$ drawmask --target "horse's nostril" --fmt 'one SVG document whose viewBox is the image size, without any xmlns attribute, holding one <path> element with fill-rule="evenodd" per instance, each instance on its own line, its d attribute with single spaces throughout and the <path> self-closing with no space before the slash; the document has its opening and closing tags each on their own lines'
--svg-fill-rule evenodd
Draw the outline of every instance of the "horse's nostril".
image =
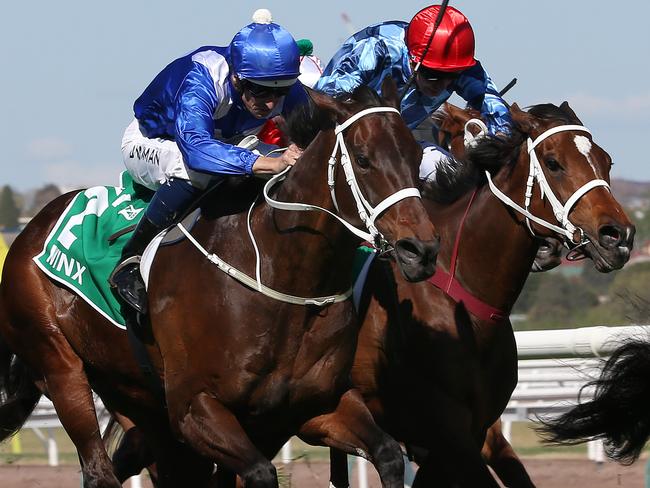
<svg viewBox="0 0 650 488">
<path fill-rule="evenodd" d="M 409 239 L 401 239 L 395 245 L 396 249 L 400 254 L 403 258 L 412 260 L 417 258 L 421 254 L 421 250 L 417 244 L 417 241 Z"/>
<path fill-rule="evenodd" d="M 415 282 L 426 279 L 434 274 L 435 270 L 435 266 L 439 244 L 438 240 L 428 241 L 424 241 L 414 238 L 405 238 L 397 241 L 394 246 L 395 250 L 394 255 L 403 275 L 408 281 Z"/>
<path fill-rule="evenodd" d="M 607 247 L 612 247 L 616 246 L 621 243 L 623 237 L 623 233 L 621 229 L 617 226 L 613 225 L 602 226 L 599 230 L 599 241 L 602 246 Z"/>
</svg>

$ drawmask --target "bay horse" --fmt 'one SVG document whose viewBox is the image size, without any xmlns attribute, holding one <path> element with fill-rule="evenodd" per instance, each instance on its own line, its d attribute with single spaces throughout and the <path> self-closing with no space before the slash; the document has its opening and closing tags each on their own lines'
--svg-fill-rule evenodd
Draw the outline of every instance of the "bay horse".
<svg viewBox="0 0 650 488">
<path fill-rule="evenodd" d="M 79 453 L 85 487 L 120 487 L 101 440 L 91 395 L 92 386 L 109 410 L 133 420 L 155 447 L 159 486 L 204 486 L 216 462 L 222 486 L 231 486 L 237 473 L 247 488 L 277 486 L 277 474 L 269 460 L 292 435 L 366 457 L 376 465 L 385 487 L 402 487 L 403 464 L 398 444 L 378 428 L 349 379 L 358 330 L 352 304 L 346 298 L 350 283 L 349 271 L 359 239 L 327 214 L 315 212 L 286 212 L 260 202 L 248 213 L 224 204 L 256 193 L 258 184 L 232 189 L 220 188 L 220 199 L 208 198 L 202 205 L 202 216 L 191 234 L 204 248 L 250 276 L 256 276 L 256 251 L 244 242 L 249 221 L 261 257 L 258 272 L 266 286 L 284 294 L 337 298 L 311 302 L 306 306 L 274 300 L 233 280 L 214 266 L 187 239 L 159 251 L 148 279 L 152 341 L 147 347 L 154 371 L 164 385 L 165 404 L 150 388 L 130 350 L 126 332 L 111 325 L 79 297 L 48 279 L 31 261 L 73 195 L 69 193 L 52 202 L 32 220 L 14 242 L 6 260 L 0 292 L 0 384 L 6 396 L 0 408 L 0 428 L 4 439 L 22 424 L 42 393 L 51 397 L 61 421 Z M 366 224 L 369 234 L 394 256 L 407 280 L 421 280 L 434 273 L 438 239 L 420 198 L 413 198 L 422 151 L 397 112 L 398 96 L 393 82 L 382 89 L 390 108 L 372 91 L 362 87 L 344 102 L 310 91 L 311 101 L 291 126 L 317 134 L 272 198 L 282 202 L 298 201 L 339 214 L 351 227 Z M 340 154 L 347 167 L 345 179 L 334 157 Z M 358 186 L 354 196 L 348 184 Z"/>
<path fill-rule="evenodd" d="M 408 283 L 391 263 L 378 260 L 370 267 L 364 315 L 352 372 L 352 379 L 378 424 L 411 451 L 420 466 L 412 488 L 434 486 L 497 487 L 480 454 L 489 428 L 498 421 L 517 382 L 517 351 L 509 315 L 529 273 L 539 245 L 538 236 L 564 239 L 590 257 L 599 271 L 606 272 L 622 267 L 628 260 L 633 241 L 634 227 L 608 189 L 610 158 L 594 141 L 566 102 L 558 107 L 550 104 L 534 106 L 526 113 L 513 104 L 511 112 L 515 125 L 511 138 L 484 137 L 466 154 L 467 161 L 442 172 L 428 193 L 442 204 L 425 198 L 429 215 L 442 237 L 437 273 L 448 273 L 442 287 L 454 295 L 461 286 L 466 292 L 455 299 L 429 283 Z M 491 439 L 485 447 L 497 447 L 489 459 L 507 486 L 534 486 L 509 445 Z M 448 105 L 443 122 L 452 133 L 461 133 L 471 114 Z M 548 183 L 542 199 L 536 186 L 528 206 L 524 202 L 527 184 L 531 182 L 531 157 L 540 164 L 532 167 Z M 344 456 L 332 452 L 332 484 L 337 487 L 348 486 Z M 565 214 L 557 213 L 547 199 L 556 197 Z M 503 202 L 508 199 L 532 215 L 528 219 L 512 206 Z"/>
</svg>

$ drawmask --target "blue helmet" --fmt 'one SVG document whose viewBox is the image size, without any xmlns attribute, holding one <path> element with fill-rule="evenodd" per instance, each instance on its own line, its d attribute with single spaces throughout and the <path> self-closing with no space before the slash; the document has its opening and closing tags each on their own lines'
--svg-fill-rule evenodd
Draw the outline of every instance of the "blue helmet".
<svg viewBox="0 0 650 488">
<path fill-rule="evenodd" d="M 300 74 L 300 58 L 298 46 L 289 32 L 277 24 L 271 22 L 267 23 L 258 23 L 254 22 L 241 29 L 234 37 L 229 46 L 230 58 L 234 73 L 241 79 L 247 79 L 261 85 L 282 87 L 292 85 Z"/>
</svg>

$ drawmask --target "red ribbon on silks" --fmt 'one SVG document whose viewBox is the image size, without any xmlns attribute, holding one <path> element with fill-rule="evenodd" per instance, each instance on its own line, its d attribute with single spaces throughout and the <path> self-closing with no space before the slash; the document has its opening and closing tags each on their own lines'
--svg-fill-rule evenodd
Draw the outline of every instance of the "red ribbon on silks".
<svg viewBox="0 0 650 488">
<path fill-rule="evenodd" d="M 282 147 L 287 145 L 287 139 L 284 133 L 279 129 L 277 125 L 272 119 L 268 119 L 260 131 L 257 135 L 258 139 L 262 142 L 268 144 L 280 146 Z"/>
</svg>

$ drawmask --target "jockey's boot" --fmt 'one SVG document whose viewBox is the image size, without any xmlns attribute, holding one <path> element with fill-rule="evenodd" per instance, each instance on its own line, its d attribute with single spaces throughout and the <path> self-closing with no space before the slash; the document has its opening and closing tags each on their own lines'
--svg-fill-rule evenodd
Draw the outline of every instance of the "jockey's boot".
<svg viewBox="0 0 650 488">
<path fill-rule="evenodd" d="M 141 314 L 147 313 L 147 301 L 146 288 L 140 272 L 140 263 L 142 254 L 149 243 L 157 234 L 182 219 L 192 207 L 197 198 L 202 191 L 194 187 L 186 180 L 176 179 L 171 179 L 158 189 L 148 206 L 143 217 L 136 227 L 131 238 L 124 247 L 120 261 L 109 278 L 110 285 L 115 288 L 122 299 Z"/>
<path fill-rule="evenodd" d="M 123 249 L 120 261 L 111 275 L 109 279 L 110 285 L 115 288 L 117 292 L 124 301 L 140 313 L 145 314 L 147 311 L 147 305 L 146 288 L 140 273 L 140 264 L 142 253 L 151 240 L 160 232 L 164 229 L 151 222 L 145 213 L 136 227 L 132 236 Z"/>
</svg>

